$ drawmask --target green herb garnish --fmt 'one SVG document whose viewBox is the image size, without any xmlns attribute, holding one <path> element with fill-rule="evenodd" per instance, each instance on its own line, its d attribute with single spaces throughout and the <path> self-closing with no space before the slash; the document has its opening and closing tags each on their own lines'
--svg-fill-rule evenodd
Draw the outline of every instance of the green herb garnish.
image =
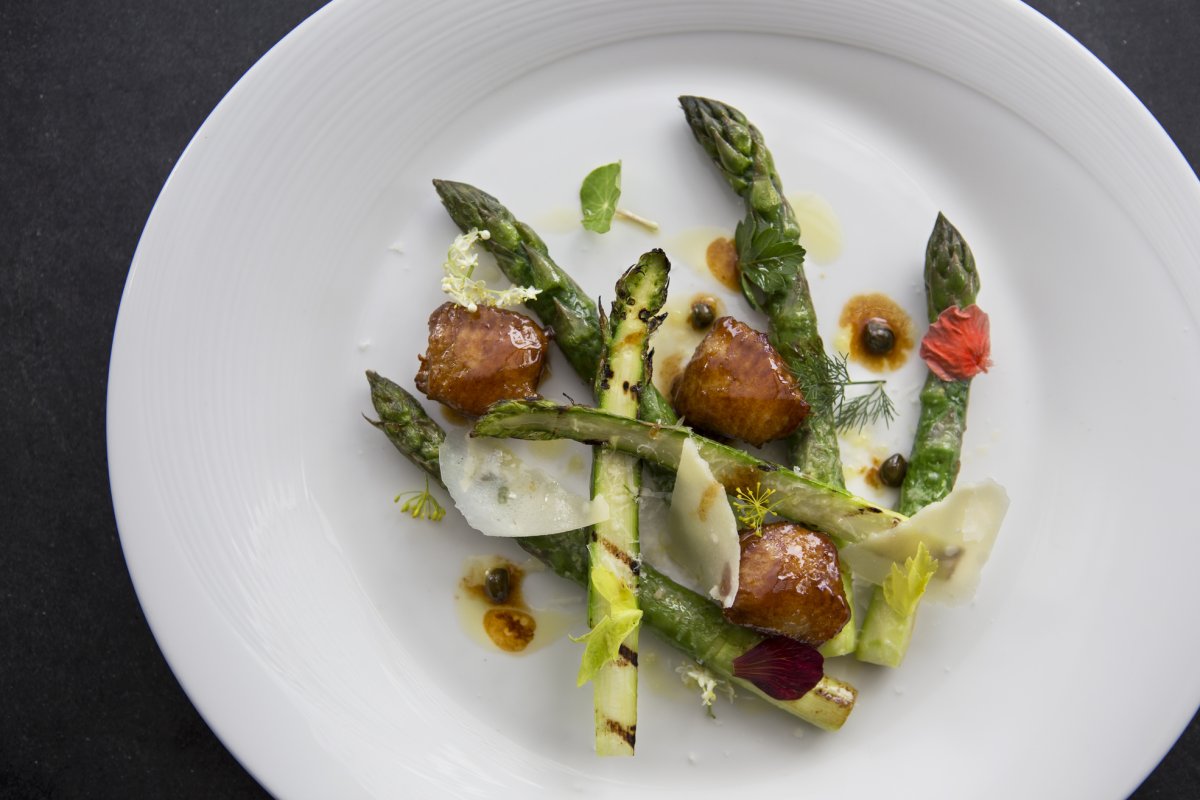
<svg viewBox="0 0 1200 800">
<path fill-rule="evenodd" d="M 583 227 L 597 233 L 609 232 L 614 215 L 640 225 L 651 231 L 657 231 L 659 227 L 657 223 L 623 208 L 617 206 L 621 191 L 621 161 L 597 167 L 585 177 L 580 190 L 580 197 Z"/>
<path fill-rule="evenodd" d="M 406 492 L 399 494 L 394 498 L 394 502 L 398 503 L 405 499 L 400 511 L 410 514 L 415 519 L 423 517 L 433 522 L 438 522 L 445 516 L 445 510 L 429 491 L 429 480 L 426 476 L 424 489 Z"/>
<path fill-rule="evenodd" d="M 594 169 L 585 178 L 580 189 L 580 200 L 582 212 L 582 224 L 584 228 L 599 233 L 609 232 L 621 190 L 621 163 L 617 161 Z"/>
<path fill-rule="evenodd" d="M 831 357 L 823 351 L 809 351 L 797 364 L 800 368 L 796 373 L 796 377 L 804 393 L 806 401 L 813 407 L 832 407 L 837 428 L 842 431 L 860 430 L 867 425 L 880 420 L 888 424 L 895 418 L 895 407 L 884 388 L 886 381 L 881 379 L 867 380 L 854 380 L 850 377 L 846 355 L 840 354 Z M 867 392 L 848 397 L 846 391 L 848 387 L 870 387 Z"/>
<path fill-rule="evenodd" d="M 755 530 L 757 534 L 761 536 L 761 529 L 767 515 L 773 511 L 776 503 L 770 503 L 770 498 L 776 492 L 772 487 L 762 491 L 761 483 L 757 483 L 754 490 L 738 488 L 733 502 L 737 510 L 737 517 L 744 525 Z"/>
<path fill-rule="evenodd" d="M 802 268 L 805 250 L 796 240 L 768 223 L 762 222 L 754 215 L 750 214 L 736 226 L 734 241 L 738 257 L 740 279 L 746 299 L 759 310 L 766 298 L 784 295 Z"/>
</svg>

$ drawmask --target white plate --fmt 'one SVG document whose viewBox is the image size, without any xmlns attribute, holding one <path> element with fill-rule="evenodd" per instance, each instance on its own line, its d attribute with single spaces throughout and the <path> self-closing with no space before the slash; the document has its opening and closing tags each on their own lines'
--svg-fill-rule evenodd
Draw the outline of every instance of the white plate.
<svg viewBox="0 0 1200 800">
<path fill-rule="evenodd" d="M 1199 645 L 1189 594 L 1200 545 L 1185 499 L 1194 493 L 1200 351 L 1194 318 L 1200 303 L 1200 187 L 1176 149 L 1137 101 L 1091 55 L 1026 7 L 1012 1 L 879 0 L 442 3 L 430 8 L 366 1 L 334 3 L 296 30 L 235 87 L 196 136 L 162 192 L 138 249 L 121 309 L 112 358 L 108 419 L 113 490 L 125 553 L 147 616 L 177 676 L 214 729 L 261 782 L 281 797 L 600 795 L 631 788 L 690 799 L 761 788 L 843 797 L 1125 796 L 1168 748 L 1200 701 Z M 670 651 L 647 647 L 637 759 L 601 762 L 590 753 L 590 691 L 573 688 L 577 649 L 565 640 L 520 659 L 489 653 L 460 631 L 452 597 L 465 557 L 513 550 L 472 535 L 452 514 L 438 527 L 401 518 L 390 497 L 420 478 L 359 415 L 370 409 L 362 371 L 371 367 L 410 385 L 445 246 L 455 232 L 428 183 L 434 176 L 466 180 L 490 190 L 545 234 L 552 251 L 594 294 L 605 295 L 617 271 L 653 244 L 675 251 L 677 286 L 701 281 L 680 244 L 697 226 L 731 227 L 739 207 L 691 139 L 674 97 L 702 93 L 739 105 L 765 133 L 789 190 L 820 193 L 842 220 L 844 253 L 813 279 L 827 338 L 849 293 L 880 289 L 919 311 L 922 244 L 940 207 L 972 241 L 993 323 L 995 367 L 974 394 L 963 477 L 995 476 L 1015 501 L 977 601 L 966 609 L 926 609 L 910 659 L 893 673 L 832 664 L 862 690 L 857 710 L 838 735 L 822 735 L 753 702 L 720 707 L 713 723 L 675 681 Z M 624 226 L 603 239 L 560 224 L 587 169 L 623 158 L 626 203 L 664 223 L 658 237 Z"/>
</svg>

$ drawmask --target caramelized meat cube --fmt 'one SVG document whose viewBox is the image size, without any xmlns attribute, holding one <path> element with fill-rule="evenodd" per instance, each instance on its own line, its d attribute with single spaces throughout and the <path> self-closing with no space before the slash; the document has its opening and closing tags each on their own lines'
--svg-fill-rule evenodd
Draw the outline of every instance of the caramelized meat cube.
<svg viewBox="0 0 1200 800">
<path fill-rule="evenodd" d="M 795 379 L 765 335 L 730 317 L 722 317 L 715 321 L 710 331 L 697 347 L 691 359 L 673 388 L 674 407 L 689 425 L 721 436 L 743 440 L 755 446 L 786 436 L 796 429 L 807 415 L 809 408 Z"/>
<path fill-rule="evenodd" d="M 763 526 L 760 535 L 753 530 L 741 531 L 741 558 L 739 572 L 739 586 L 733 605 L 723 613 L 732 622 L 771 633 L 776 633 L 816 646 L 835 636 L 850 619 L 850 607 L 844 591 L 836 546 L 825 534 L 811 531 L 791 522 L 779 522 Z"/>
<path fill-rule="evenodd" d="M 540 327 L 529 318 L 516 312 L 482 305 L 474 313 L 457 304 L 448 302 L 435 310 L 428 319 L 429 335 L 426 355 L 418 356 L 421 364 L 415 379 L 416 387 L 429 398 L 468 415 L 482 415 L 491 404 L 500 400 L 536 398 L 546 355 L 547 337 Z"/>
</svg>

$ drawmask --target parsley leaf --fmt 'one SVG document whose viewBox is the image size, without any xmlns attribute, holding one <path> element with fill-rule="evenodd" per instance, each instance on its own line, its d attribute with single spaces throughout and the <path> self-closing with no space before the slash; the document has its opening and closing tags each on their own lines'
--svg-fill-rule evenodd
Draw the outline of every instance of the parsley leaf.
<svg viewBox="0 0 1200 800">
<path fill-rule="evenodd" d="M 786 292 L 802 267 L 805 254 L 804 248 L 795 240 L 768 223 L 760 222 L 755 215 L 750 214 L 736 226 L 734 241 L 738 256 L 739 270 L 743 293 L 751 304 L 757 309 L 768 299 Z"/>
</svg>

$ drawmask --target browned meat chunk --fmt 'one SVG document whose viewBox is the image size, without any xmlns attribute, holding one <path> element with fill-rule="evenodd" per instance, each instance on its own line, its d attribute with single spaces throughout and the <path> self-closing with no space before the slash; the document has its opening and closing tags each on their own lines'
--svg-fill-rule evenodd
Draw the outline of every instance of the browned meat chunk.
<svg viewBox="0 0 1200 800">
<path fill-rule="evenodd" d="M 691 359 L 673 388 L 675 408 L 688 424 L 708 432 L 745 441 L 756 446 L 788 435 L 798 427 L 808 413 L 809 408 L 793 376 L 765 335 L 730 317 L 723 317 L 715 321 L 710 331 L 697 347 Z"/>
<path fill-rule="evenodd" d="M 430 398 L 465 414 L 481 416 L 491 404 L 504 399 L 528 399 L 537 397 L 537 388 L 543 371 L 548 337 L 530 318 L 516 312 L 481 305 L 472 313 L 458 304 L 447 302 L 435 310 L 428 319 L 429 335 L 426 355 L 419 356 L 421 365 L 415 379 L 416 387 Z"/>
<path fill-rule="evenodd" d="M 835 636 L 850 619 L 850 607 L 844 591 L 836 547 L 826 535 L 808 530 L 792 522 L 780 522 L 763 526 L 760 535 L 754 531 L 742 531 L 738 592 L 731 607 L 725 610 L 725 616 L 734 623 L 785 636 L 816 646 Z"/>
</svg>

